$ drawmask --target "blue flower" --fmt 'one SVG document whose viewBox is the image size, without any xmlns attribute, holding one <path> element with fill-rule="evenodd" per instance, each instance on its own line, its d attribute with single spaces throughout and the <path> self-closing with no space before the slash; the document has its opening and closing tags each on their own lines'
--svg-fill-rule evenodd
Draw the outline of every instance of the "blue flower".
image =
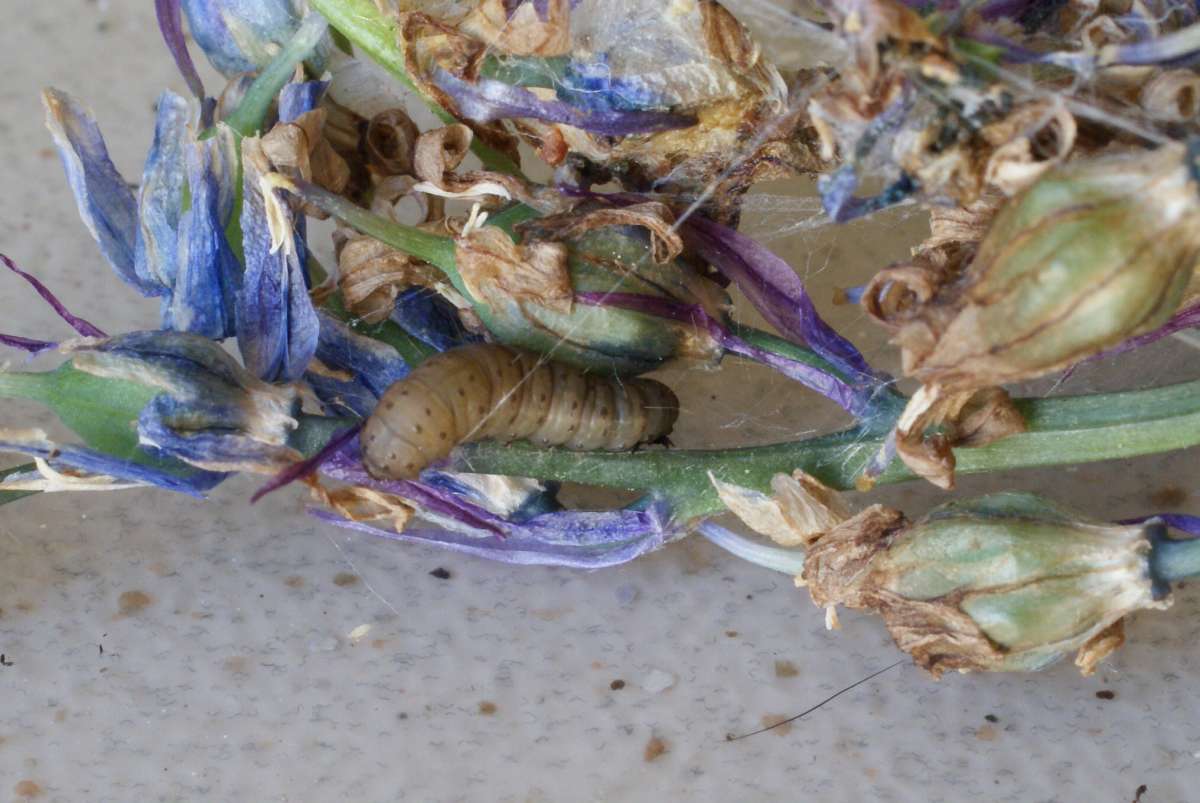
<svg viewBox="0 0 1200 803">
<path fill-rule="evenodd" d="M 96 376 L 129 381 L 162 391 L 141 411 L 136 425 L 141 445 L 149 450 L 210 471 L 244 471 L 271 473 L 300 459 L 300 455 L 288 445 L 288 437 L 297 424 L 300 403 L 297 389 L 289 385 L 270 385 L 253 376 L 215 342 L 193 334 L 164 331 L 132 332 L 105 339 L 85 339 L 64 344 L 63 350 L 72 355 L 74 368 Z"/>
<path fill-rule="evenodd" d="M 212 65 L 227 77 L 240 73 L 255 71 L 267 65 L 282 46 L 291 39 L 303 17 L 302 3 L 297 0 L 181 0 L 193 38 L 204 51 Z M 316 52 L 312 60 L 317 71 L 321 70 L 331 46 L 327 38 Z"/>
</svg>

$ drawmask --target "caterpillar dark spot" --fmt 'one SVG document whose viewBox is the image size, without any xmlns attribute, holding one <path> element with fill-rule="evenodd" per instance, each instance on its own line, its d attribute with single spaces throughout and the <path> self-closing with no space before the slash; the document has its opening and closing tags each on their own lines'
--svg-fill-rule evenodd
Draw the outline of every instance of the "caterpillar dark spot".
<svg viewBox="0 0 1200 803">
<path fill-rule="evenodd" d="M 364 426 L 362 440 L 366 470 L 378 478 L 412 479 L 431 463 L 446 457 L 458 443 L 490 439 L 506 441 L 526 439 L 543 446 L 561 446 L 580 450 L 601 449 L 620 451 L 667 436 L 678 417 L 679 401 L 669 387 L 650 379 L 617 380 L 589 374 L 559 363 L 540 362 L 537 355 L 494 344 L 466 346 L 431 357 L 404 379 L 392 384 Z"/>
</svg>

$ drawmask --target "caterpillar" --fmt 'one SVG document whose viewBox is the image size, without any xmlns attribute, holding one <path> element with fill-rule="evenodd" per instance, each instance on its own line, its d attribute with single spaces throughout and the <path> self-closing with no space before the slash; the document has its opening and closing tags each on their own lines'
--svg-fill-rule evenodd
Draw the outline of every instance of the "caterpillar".
<svg viewBox="0 0 1200 803">
<path fill-rule="evenodd" d="M 364 463 L 369 473 L 380 479 L 413 479 L 428 465 L 447 456 L 460 443 L 491 439 L 506 441 L 525 439 L 542 446 L 564 446 L 573 450 L 602 449 L 617 451 L 662 438 L 670 432 L 678 415 L 679 401 L 669 387 L 650 379 L 617 380 L 585 373 L 570 365 L 541 361 L 537 355 L 495 344 L 480 344 L 458 348 L 430 357 L 408 376 L 390 385 L 365 423 L 361 435 Z"/>
</svg>

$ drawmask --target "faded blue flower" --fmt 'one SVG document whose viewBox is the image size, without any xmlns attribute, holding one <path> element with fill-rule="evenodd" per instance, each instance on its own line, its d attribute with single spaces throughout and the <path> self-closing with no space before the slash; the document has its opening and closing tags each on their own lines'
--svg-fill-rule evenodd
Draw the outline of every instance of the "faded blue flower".
<svg viewBox="0 0 1200 803">
<path fill-rule="evenodd" d="M 305 14 L 302 0 L 181 0 L 193 38 L 204 51 L 212 65 L 227 77 L 240 73 L 255 71 L 267 65 L 282 46 L 290 40 Z M 327 37 L 312 58 L 316 71 L 320 71 L 331 48 Z"/>
<path fill-rule="evenodd" d="M 200 336 L 180 332 L 150 331 L 129 333 L 105 339 L 87 339 L 67 343 L 63 347 L 78 370 L 101 377 L 125 380 L 163 391 L 142 410 L 137 424 L 140 443 L 154 451 L 210 471 L 247 471 L 270 473 L 301 458 L 288 444 L 288 437 L 297 424 L 299 396 L 295 386 L 266 384 L 247 371 L 217 343 Z"/>
</svg>

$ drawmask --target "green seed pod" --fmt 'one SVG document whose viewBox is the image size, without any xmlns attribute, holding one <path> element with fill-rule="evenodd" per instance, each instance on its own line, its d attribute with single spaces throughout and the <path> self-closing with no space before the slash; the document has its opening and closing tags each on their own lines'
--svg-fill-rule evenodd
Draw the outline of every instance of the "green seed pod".
<svg viewBox="0 0 1200 803">
<path fill-rule="evenodd" d="M 488 226 L 456 241 L 456 266 L 473 302 L 472 308 L 497 341 L 544 354 L 587 370 L 633 376 L 659 367 L 669 360 L 681 358 L 715 362 L 721 353 L 718 345 L 704 328 L 627 308 L 612 301 L 629 296 L 703 306 L 713 318 L 722 319 L 729 298 L 719 287 L 671 258 L 666 258 L 646 230 L 630 225 L 601 225 L 585 230 L 555 232 L 551 225 L 538 222 L 537 236 L 554 235 L 554 239 L 536 239 L 517 246 L 499 228 Z"/>
<path fill-rule="evenodd" d="M 819 537 L 808 549 L 803 576 L 816 603 L 829 608 L 840 604 L 880 612 L 898 645 L 935 676 L 946 670 L 1025 671 L 1041 669 L 1077 649 L 1076 664 L 1088 675 L 1099 661 L 1123 642 L 1122 618 L 1138 609 L 1168 607 L 1167 589 L 1151 580 L 1149 558 L 1157 525 L 1120 526 L 1091 521 L 1031 494 L 1003 493 L 939 507 L 917 523 L 907 523 L 902 514 L 876 505 Z"/>
<path fill-rule="evenodd" d="M 1183 302 L 1200 252 L 1200 197 L 1191 156 L 1182 144 L 1171 144 L 1152 151 L 1090 159 L 1055 168 L 1000 210 L 963 278 L 948 285 L 899 331 L 896 341 L 903 347 L 906 372 L 925 382 L 956 390 L 982 387 L 1035 377 L 1062 368 L 1164 324 Z"/>
</svg>

